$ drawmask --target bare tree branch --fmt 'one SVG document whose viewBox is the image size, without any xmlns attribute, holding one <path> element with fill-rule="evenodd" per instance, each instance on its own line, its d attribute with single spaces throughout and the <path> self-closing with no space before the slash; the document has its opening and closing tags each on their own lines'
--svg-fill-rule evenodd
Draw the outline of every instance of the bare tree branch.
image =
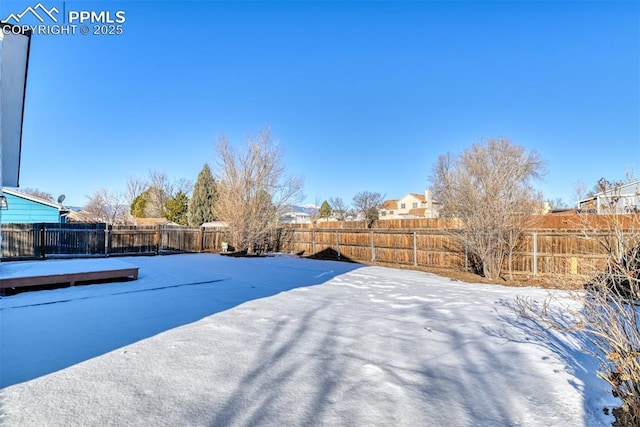
<svg viewBox="0 0 640 427">
<path fill-rule="evenodd" d="M 480 261 L 483 275 L 488 278 L 496 278 L 500 276 L 505 258 L 513 253 L 519 237 L 530 216 L 538 211 L 541 206 L 541 195 L 532 188 L 531 181 L 540 177 L 544 169 L 544 163 L 536 151 L 528 151 L 506 139 L 494 139 L 475 144 L 456 157 L 449 154 L 440 157 L 433 169 L 430 179 L 435 197 L 444 206 L 441 215 L 460 218 L 463 230 L 456 234 L 462 245 L 466 244 L 472 256 Z"/>
<path fill-rule="evenodd" d="M 140 215 L 148 217 L 160 217 L 164 216 L 164 210 L 167 202 L 175 197 L 180 193 L 189 197 L 193 189 L 193 182 L 187 179 L 171 180 L 165 172 L 152 170 L 148 172 L 148 177 L 144 179 L 136 177 L 130 177 L 127 182 L 127 187 L 125 197 L 127 204 L 131 206 L 140 197 L 144 197 L 144 212 Z"/>
<path fill-rule="evenodd" d="M 129 224 L 133 223 L 133 219 L 130 214 L 128 205 L 123 194 L 103 188 L 88 196 L 88 200 L 82 210 L 92 221 L 110 224 Z"/>
<path fill-rule="evenodd" d="M 44 200 L 51 201 L 55 201 L 55 200 L 51 193 L 47 192 L 34 188 L 21 188 L 20 192 L 34 196 Z"/>
<path fill-rule="evenodd" d="M 233 240 L 232 244 L 238 250 L 255 251 L 276 223 L 278 215 L 285 206 L 299 201 L 302 197 L 303 178 L 287 175 L 281 152 L 276 143 L 272 142 L 270 130 L 266 127 L 256 138 L 248 137 L 245 149 L 233 149 L 225 137 L 220 138 L 216 147 L 217 153 L 219 194 L 215 207 L 217 217 L 228 224 Z"/>
<path fill-rule="evenodd" d="M 384 199 L 384 195 L 376 192 L 364 191 L 356 194 L 353 198 L 353 206 L 356 211 L 366 222 L 367 228 L 371 227 L 374 221 L 378 219 L 379 211 Z"/>
<path fill-rule="evenodd" d="M 333 216 L 339 221 L 344 221 L 348 214 L 349 210 L 349 206 L 341 197 L 329 198 L 329 203 L 331 207 Z"/>
</svg>

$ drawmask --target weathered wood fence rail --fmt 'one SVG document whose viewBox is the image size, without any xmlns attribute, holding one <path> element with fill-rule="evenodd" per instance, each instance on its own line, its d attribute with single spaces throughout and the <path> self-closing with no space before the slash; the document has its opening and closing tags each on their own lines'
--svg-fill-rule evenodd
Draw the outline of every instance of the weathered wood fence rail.
<svg viewBox="0 0 640 427">
<path fill-rule="evenodd" d="M 20 260 L 68 257 L 88 257 L 165 254 L 191 252 L 221 252 L 223 242 L 230 240 L 225 228 L 213 228 L 166 226 L 111 226 L 104 224 L 3 224 L 2 229 L 2 260 Z M 450 231 L 439 228 L 388 229 L 318 228 L 284 227 L 276 229 L 271 238 L 270 249 L 274 251 L 330 259 L 336 259 L 430 268 L 472 268 L 464 242 L 454 238 Z M 594 265 L 602 265 L 607 256 L 596 239 L 588 239 L 578 230 L 557 231 L 543 229 L 526 231 L 512 256 L 512 273 L 532 276 L 552 273 L 573 274 L 587 274 Z"/>
</svg>

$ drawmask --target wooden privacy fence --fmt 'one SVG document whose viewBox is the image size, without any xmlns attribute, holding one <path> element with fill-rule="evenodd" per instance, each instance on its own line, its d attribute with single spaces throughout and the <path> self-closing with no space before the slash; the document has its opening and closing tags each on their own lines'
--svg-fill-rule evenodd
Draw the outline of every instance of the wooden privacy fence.
<svg viewBox="0 0 640 427">
<path fill-rule="evenodd" d="M 281 247 L 283 251 L 320 258 L 337 259 L 418 267 L 471 269 L 471 262 L 464 238 L 456 238 L 451 231 L 440 229 L 330 229 L 288 228 L 281 231 Z M 603 266 L 607 256 L 595 235 L 588 238 L 578 230 L 555 231 L 551 230 L 530 230 L 525 232 L 512 256 L 512 270 L 514 274 L 533 276 L 548 274 L 590 274 L 594 268 Z M 508 259 L 505 259 L 505 271 L 509 270 Z"/>
<path fill-rule="evenodd" d="M 231 239 L 226 228 L 215 228 L 168 226 L 112 226 L 104 224 L 6 224 L 2 225 L 2 260 L 20 260 L 68 257 L 87 257 L 166 254 L 190 252 L 222 252 L 222 243 Z M 273 230 L 268 245 L 272 251 L 329 259 L 336 259 L 430 268 L 471 269 L 471 261 L 464 239 L 456 239 L 450 230 L 439 228 L 388 229 L 318 228 L 284 227 Z M 532 276 L 548 274 L 588 274 L 596 267 L 603 267 L 607 256 L 597 234 L 588 239 L 579 229 L 558 230 L 526 230 L 512 256 L 512 273 Z M 508 271 L 508 260 L 505 260 L 505 271 Z"/>
<path fill-rule="evenodd" d="M 32 223 L 28 224 L 2 224 L 2 260 L 22 260 L 73 257 L 90 257 L 136 255 L 153 255 L 169 253 L 194 252 L 221 252 L 222 242 L 227 239 L 226 230 L 218 228 L 165 226 L 127 226 L 100 224 L 85 224 Z"/>
</svg>

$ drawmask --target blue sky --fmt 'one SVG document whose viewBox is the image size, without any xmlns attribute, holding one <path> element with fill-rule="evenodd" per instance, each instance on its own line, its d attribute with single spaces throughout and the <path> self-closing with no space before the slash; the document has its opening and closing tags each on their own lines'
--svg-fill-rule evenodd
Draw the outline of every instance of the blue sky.
<svg viewBox="0 0 640 427">
<path fill-rule="evenodd" d="M 546 198 L 571 201 L 575 182 L 582 181 L 590 187 L 601 177 L 622 179 L 627 168 L 640 174 L 640 2 L 510 2 L 506 1 L 476 2 L 341 2 L 94 1 L 41 1 L 44 6 L 63 10 L 126 11 L 122 35 L 34 35 L 32 42 L 24 124 L 21 185 L 68 196 L 65 203 L 82 206 L 89 194 L 103 187 L 123 191 L 129 176 L 145 176 L 149 170 L 165 171 L 171 178 L 195 179 L 205 161 L 213 164 L 215 140 L 225 134 L 236 145 L 268 124 L 283 149 L 289 172 L 305 176 L 305 203 L 337 196 L 349 201 L 357 191 L 377 191 L 391 198 L 425 190 L 433 165 L 440 154 L 460 152 L 481 138 L 506 137 L 527 148 L 537 150 L 547 162 L 547 173 L 539 185 Z M 38 2 L 1 0 L 0 18 Z"/>
</svg>

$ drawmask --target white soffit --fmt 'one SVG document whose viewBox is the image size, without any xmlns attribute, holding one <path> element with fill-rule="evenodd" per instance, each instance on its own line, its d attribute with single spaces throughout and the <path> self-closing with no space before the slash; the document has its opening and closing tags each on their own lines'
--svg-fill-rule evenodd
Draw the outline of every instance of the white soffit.
<svg viewBox="0 0 640 427">
<path fill-rule="evenodd" d="M 12 187 L 18 187 L 19 181 L 22 129 L 30 40 L 30 32 L 17 31 L 19 28 L 8 24 L 0 23 L 0 135 L 2 162 L 2 185 Z"/>
</svg>

